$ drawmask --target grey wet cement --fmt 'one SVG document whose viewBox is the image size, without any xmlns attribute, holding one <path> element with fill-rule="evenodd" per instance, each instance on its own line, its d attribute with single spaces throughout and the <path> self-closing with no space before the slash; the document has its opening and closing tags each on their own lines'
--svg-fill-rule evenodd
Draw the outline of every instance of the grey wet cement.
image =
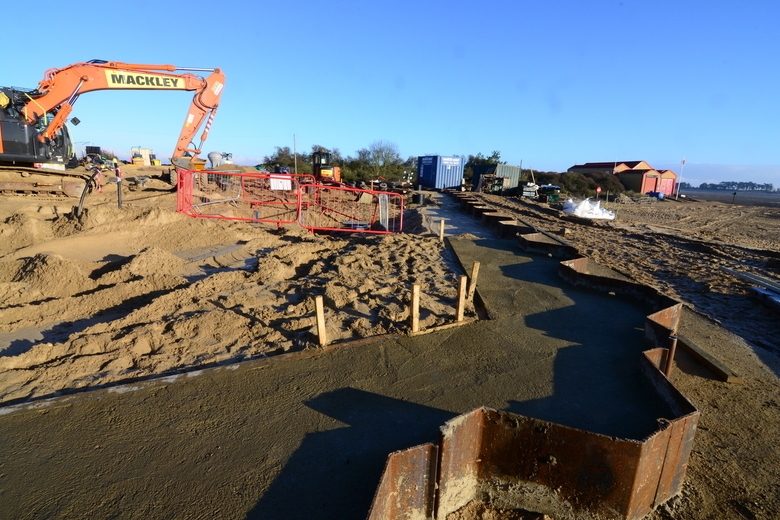
<svg viewBox="0 0 780 520">
<path fill-rule="evenodd" d="M 658 419 L 672 414 L 639 373 L 644 321 L 650 309 L 644 303 L 567 286 L 557 275 L 558 259 L 523 253 L 512 240 L 451 237 L 447 239 L 467 273 L 474 261 L 480 261 L 478 295 L 491 319 L 414 337 L 401 335 L 365 345 L 313 353 L 312 357 L 255 361 L 135 385 L 89 392 L 17 409 L 0 416 L 0 460 L 4 460 L 4 495 L 0 507 L 11 513 L 27 511 L 37 497 L 41 515 L 69 507 L 75 514 L 90 510 L 94 517 L 109 516 L 122 501 L 142 501 L 144 518 L 188 517 L 236 518 L 365 519 L 388 454 L 426 442 L 437 442 L 441 425 L 456 415 L 486 406 L 617 437 L 642 439 L 654 432 Z"/>
</svg>

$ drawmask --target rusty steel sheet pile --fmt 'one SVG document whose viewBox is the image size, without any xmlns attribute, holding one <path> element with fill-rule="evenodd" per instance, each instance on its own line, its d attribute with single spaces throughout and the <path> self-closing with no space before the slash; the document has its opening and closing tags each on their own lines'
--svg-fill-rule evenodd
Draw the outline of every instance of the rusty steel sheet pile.
<svg viewBox="0 0 780 520">
<path fill-rule="evenodd" d="M 434 444 L 428 443 L 409 449 L 393 453 L 389 456 L 368 520 L 381 520 L 398 518 L 431 519 L 433 512 L 439 447 Z"/>
<path fill-rule="evenodd" d="M 381 509 L 386 515 L 370 517 L 390 520 L 412 518 L 444 519 L 475 501 L 497 508 L 516 509 L 546 514 L 557 520 L 637 520 L 681 492 L 700 412 L 667 378 L 682 309 L 682 304 L 650 287 L 632 281 L 589 273 L 589 260 L 568 244 L 513 219 L 507 219 L 508 229 L 525 228 L 517 236 L 518 243 L 526 250 L 569 258 L 559 264 L 558 275 L 569 283 L 589 289 L 634 297 L 649 303 L 655 311 L 645 319 L 644 340 L 649 349 L 642 352 L 641 371 L 659 398 L 667 404 L 670 417 L 658 417 L 656 430 L 645 439 L 623 439 L 484 407 L 451 419 L 442 428 L 437 476 L 432 463 L 425 466 L 400 460 L 391 464 L 393 454 L 375 499 L 373 512 Z M 433 514 L 409 517 L 411 511 L 400 506 L 417 503 L 417 498 L 398 496 L 402 486 L 387 483 L 406 478 L 418 483 L 436 479 L 437 494 Z M 464 211 L 472 212 L 479 202 L 456 194 Z M 390 502 L 400 507 L 387 508 Z"/>
</svg>

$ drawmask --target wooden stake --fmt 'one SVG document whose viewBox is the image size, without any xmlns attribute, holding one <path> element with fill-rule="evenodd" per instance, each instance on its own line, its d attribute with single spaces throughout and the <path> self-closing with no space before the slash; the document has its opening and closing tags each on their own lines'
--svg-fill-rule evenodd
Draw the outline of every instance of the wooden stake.
<svg viewBox="0 0 780 520">
<path fill-rule="evenodd" d="M 459 279 L 458 296 L 456 319 L 457 322 L 463 321 L 465 312 L 465 308 L 466 290 L 468 279 L 466 275 L 461 275 Z"/>
<path fill-rule="evenodd" d="M 469 282 L 469 286 L 467 298 L 467 301 L 472 302 L 474 297 L 476 286 L 477 279 L 479 271 L 480 263 L 478 262 L 474 262 L 472 268 L 471 276 Z"/>
<path fill-rule="evenodd" d="M 319 344 L 322 348 L 327 345 L 327 335 L 324 312 L 323 296 L 316 296 L 315 299 L 316 316 L 317 326 L 317 331 L 319 340 Z"/>
<path fill-rule="evenodd" d="M 411 328 L 412 332 L 419 332 L 419 315 L 420 293 L 420 285 L 415 283 L 412 287 L 411 314 Z"/>
<path fill-rule="evenodd" d="M 443 241 L 444 239 L 444 219 L 442 219 L 441 221 L 440 219 L 439 232 L 439 237 L 440 241 Z"/>
</svg>

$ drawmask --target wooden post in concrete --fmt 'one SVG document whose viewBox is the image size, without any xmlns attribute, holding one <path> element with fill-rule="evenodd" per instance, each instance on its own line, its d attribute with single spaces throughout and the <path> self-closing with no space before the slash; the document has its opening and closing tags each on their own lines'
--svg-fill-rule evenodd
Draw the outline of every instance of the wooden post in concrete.
<svg viewBox="0 0 780 520">
<path fill-rule="evenodd" d="M 479 271 L 480 263 L 478 262 L 474 262 L 472 268 L 471 276 L 469 280 L 469 285 L 467 297 L 467 301 L 472 302 L 474 297 L 476 286 L 477 279 Z"/>
<path fill-rule="evenodd" d="M 443 242 L 444 236 L 444 219 L 441 219 L 439 225 L 439 240 Z"/>
<path fill-rule="evenodd" d="M 456 321 L 460 322 L 464 320 L 465 309 L 466 291 L 468 279 L 466 275 L 461 275 L 459 279 L 458 295 L 458 299 L 456 313 Z"/>
<path fill-rule="evenodd" d="M 420 285 L 415 283 L 412 287 L 411 314 L 411 332 L 419 332 L 419 316 L 420 294 Z"/>
<path fill-rule="evenodd" d="M 677 337 L 669 337 L 669 344 L 664 372 L 665 376 L 668 378 L 670 377 L 672 366 L 676 351 L 677 341 Z"/>
<path fill-rule="evenodd" d="M 315 299 L 316 316 L 317 328 L 317 332 L 320 346 L 323 347 L 327 345 L 327 335 L 324 312 L 323 296 L 316 296 Z"/>
</svg>

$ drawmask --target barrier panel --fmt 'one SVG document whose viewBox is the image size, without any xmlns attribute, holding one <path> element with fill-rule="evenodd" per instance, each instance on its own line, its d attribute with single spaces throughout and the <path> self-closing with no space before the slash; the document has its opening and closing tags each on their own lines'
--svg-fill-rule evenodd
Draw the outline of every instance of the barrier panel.
<svg viewBox="0 0 780 520">
<path fill-rule="evenodd" d="M 400 194 L 394 193 L 358 189 L 342 185 L 325 185 L 312 184 L 301 186 L 302 195 L 300 224 L 307 229 L 316 230 L 385 233 L 393 233 L 402 231 L 404 199 Z"/>
<path fill-rule="evenodd" d="M 404 198 L 396 193 L 362 190 L 342 185 L 319 185 L 311 175 L 278 174 L 258 172 L 180 170 L 178 180 L 177 211 L 192 217 L 213 218 L 287 224 L 298 222 L 302 226 L 311 230 L 381 233 L 392 233 L 402 231 Z"/>
<path fill-rule="evenodd" d="M 262 173 L 250 173 L 219 171 L 180 171 L 178 184 L 177 201 L 177 210 L 189 216 L 280 223 L 292 223 L 297 221 L 300 213 L 300 179 L 290 175 Z M 309 182 L 311 177 L 306 175 L 305 182 Z"/>
</svg>

